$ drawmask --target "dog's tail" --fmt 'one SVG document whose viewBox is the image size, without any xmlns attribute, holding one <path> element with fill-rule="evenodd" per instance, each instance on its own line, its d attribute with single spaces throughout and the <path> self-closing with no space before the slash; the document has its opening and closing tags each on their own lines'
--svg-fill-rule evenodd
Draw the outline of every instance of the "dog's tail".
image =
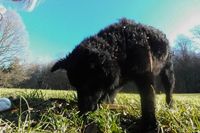
<svg viewBox="0 0 200 133">
<path fill-rule="evenodd" d="M 54 64 L 52 68 L 51 67 L 51 72 L 53 72 L 59 69 L 66 69 L 66 59 L 62 59 L 60 60 Z"/>
</svg>

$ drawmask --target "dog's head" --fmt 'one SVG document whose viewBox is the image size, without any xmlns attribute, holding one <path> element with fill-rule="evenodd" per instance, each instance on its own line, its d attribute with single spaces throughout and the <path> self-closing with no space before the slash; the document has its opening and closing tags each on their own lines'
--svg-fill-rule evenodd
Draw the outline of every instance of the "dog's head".
<svg viewBox="0 0 200 133">
<path fill-rule="evenodd" d="M 72 85 L 76 88 L 81 88 L 84 86 L 96 86 L 96 85 L 100 83 L 98 82 L 104 80 L 109 73 L 107 69 L 108 68 L 110 68 L 110 66 L 107 66 L 111 63 L 108 63 L 110 59 L 109 60 L 110 56 L 109 55 L 105 53 L 101 53 L 101 52 L 88 49 L 82 49 L 84 50 L 79 50 L 70 54 L 65 58 L 58 61 L 52 66 L 51 71 L 52 72 L 53 72 L 59 69 L 63 69 L 67 71 L 67 75 L 71 84 Z"/>
<path fill-rule="evenodd" d="M 67 74 L 70 84 L 76 88 L 78 96 L 78 104 L 81 114 L 82 114 L 90 110 L 94 110 L 97 108 L 95 102 L 102 94 L 102 90 L 100 89 L 105 88 L 105 87 L 108 83 L 106 82 L 109 82 L 107 74 L 110 74 L 106 70 L 105 66 L 107 61 L 109 57 L 105 57 L 104 58 L 105 54 L 101 55 L 96 51 L 92 51 L 84 50 L 84 51 L 77 53 L 71 53 L 67 58 L 59 60 L 59 61 L 54 64 L 51 70 L 51 72 L 53 72 L 59 69 L 63 69 L 67 71 Z"/>
</svg>

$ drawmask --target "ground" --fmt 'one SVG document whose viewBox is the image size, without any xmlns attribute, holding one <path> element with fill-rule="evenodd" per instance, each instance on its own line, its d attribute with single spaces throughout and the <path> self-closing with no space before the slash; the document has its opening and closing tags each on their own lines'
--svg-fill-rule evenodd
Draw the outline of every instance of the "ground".
<svg viewBox="0 0 200 133">
<path fill-rule="evenodd" d="M 131 93 L 118 93 L 116 100 L 116 108 L 108 109 L 108 107 L 104 105 L 97 111 L 89 114 L 89 119 L 87 123 L 84 122 L 83 119 L 78 116 L 76 93 L 75 91 L 64 91 L 42 90 L 20 89 L 5 89 L 1 88 L 0 91 L 0 97 L 12 97 L 14 104 L 12 109 L 4 112 L 0 112 L 0 132 L 4 131 L 8 132 L 66 132 L 75 133 L 83 131 L 87 132 L 96 131 L 109 133 L 116 132 L 122 132 L 131 133 L 137 130 L 137 125 L 140 121 L 140 104 L 139 95 Z M 172 109 L 167 108 L 165 103 L 165 99 L 163 94 L 159 94 L 156 98 L 157 109 L 156 110 L 156 115 L 161 129 L 161 133 L 167 132 L 168 133 L 187 133 L 200 132 L 200 94 L 174 94 L 175 103 Z"/>
</svg>

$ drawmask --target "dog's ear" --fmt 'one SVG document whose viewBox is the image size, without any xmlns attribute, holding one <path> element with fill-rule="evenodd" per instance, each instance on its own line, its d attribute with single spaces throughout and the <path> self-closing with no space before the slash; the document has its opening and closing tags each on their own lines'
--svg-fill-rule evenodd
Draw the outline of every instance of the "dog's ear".
<svg viewBox="0 0 200 133">
<path fill-rule="evenodd" d="M 66 69 L 67 66 L 66 59 L 62 59 L 60 60 L 54 64 L 52 68 L 51 67 L 51 72 L 53 72 L 59 69 Z"/>
</svg>

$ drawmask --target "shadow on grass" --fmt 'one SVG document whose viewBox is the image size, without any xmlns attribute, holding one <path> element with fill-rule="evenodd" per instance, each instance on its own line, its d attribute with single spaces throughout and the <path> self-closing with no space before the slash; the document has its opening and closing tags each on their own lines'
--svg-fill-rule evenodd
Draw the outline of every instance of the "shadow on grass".
<svg viewBox="0 0 200 133">
<path fill-rule="evenodd" d="M 10 98 L 12 105 L 11 109 L 1 112 L 0 113 L 0 118 L 4 121 L 8 121 L 14 124 L 14 125 L 18 125 L 21 120 L 23 122 L 28 120 L 27 117 L 27 116 L 31 116 L 32 125 L 30 126 L 33 126 L 40 122 L 40 121 L 44 114 L 50 113 L 49 112 L 51 109 L 52 113 L 59 114 L 63 113 L 63 109 L 71 110 L 73 109 L 77 109 L 77 104 L 76 100 L 68 100 L 56 98 L 51 98 L 47 100 L 45 100 L 42 98 L 19 98 L 12 98 L 12 97 Z"/>
<path fill-rule="evenodd" d="M 66 118 L 71 119 L 71 113 L 70 115 L 71 110 L 76 110 L 74 111 L 78 112 L 77 104 L 77 100 L 76 99 L 70 100 L 56 98 L 52 98 L 45 100 L 42 98 L 24 98 L 24 100 L 21 96 L 20 98 L 10 98 L 12 102 L 12 108 L 6 111 L 2 112 L 0 112 L 0 117 L 3 121 L 7 122 L 11 122 L 14 127 L 17 127 L 20 123 L 21 122 L 29 121 L 29 117 L 30 115 L 31 124 L 30 126 L 34 128 L 36 126 L 42 121 L 45 114 L 50 116 L 49 113 L 55 114 L 57 115 L 61 115 L 64 117 L 68 117 Z M 127 132 L 125 133 L 139 133 L 140 127 L 140 119 L 133 117 L 135 116 L 127 115 L 123 115 L 123 113 L 119 115 L 120 121 L 120 125 L 119 125 L 122 129 L 122 130 Z M 88 124 L 88 126 L 83 126 L 84 130 L 84 133 L 90 133 L 94 131 L 96 132 L 100 132 L 98 125 L 97 125 L 92 122 L 92 124 Z M 47 125 L 43 125 L 46 130 Z M 64 111 L 64 110 L 68 110 L 69 111 Z M 84 124 L 87 125 L 87 123 Z"/>
<path fill-rule="evenodd" d="M 135 116 L 127 115 L 120 115 L 120 125 L 124 132 L 125 130 L 126 132 L 127 133 L 140 133 L 141 129 L 141 119 L 139 118 L 133 117 Z"/>
</svg>

